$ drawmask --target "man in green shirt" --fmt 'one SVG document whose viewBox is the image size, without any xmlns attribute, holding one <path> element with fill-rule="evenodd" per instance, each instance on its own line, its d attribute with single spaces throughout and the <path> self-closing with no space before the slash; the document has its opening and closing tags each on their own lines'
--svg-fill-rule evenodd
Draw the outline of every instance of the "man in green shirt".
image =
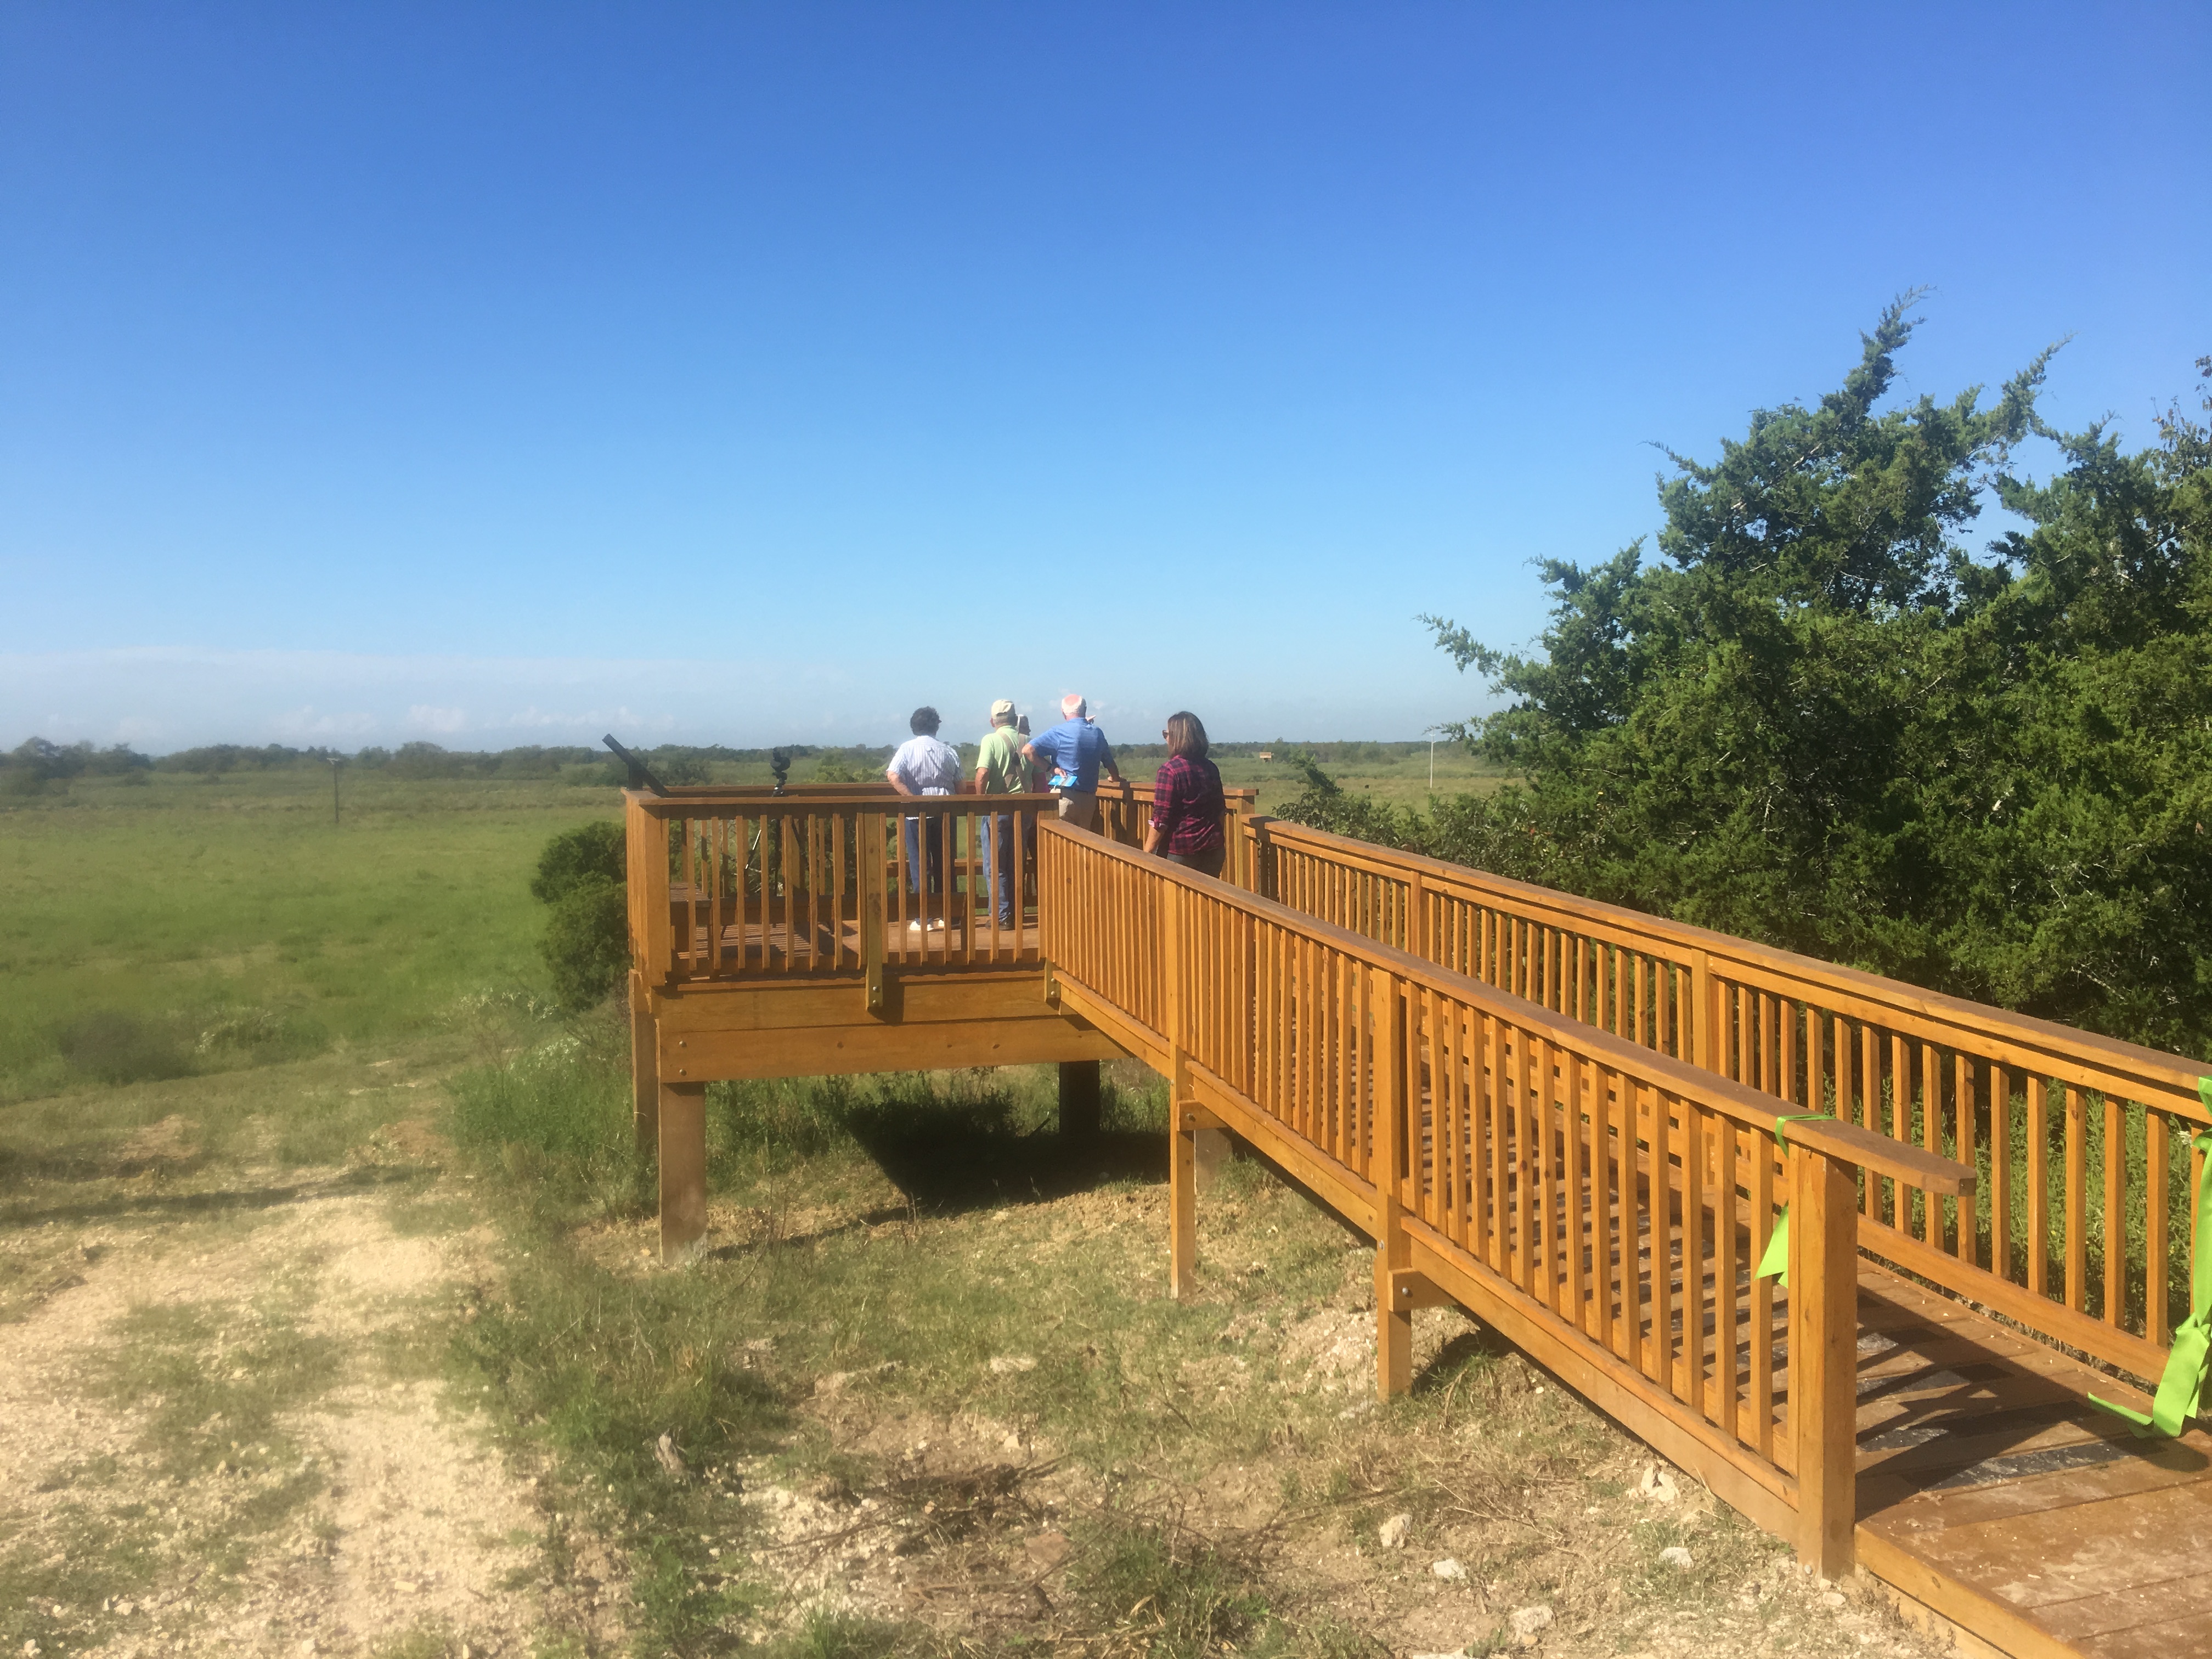
<svg viewBox="0 0 2212 1659">
<path fill-rule="evenodd" d="M 1031 764 L 1022 751 L 1024 739 L 1017 730 L 1015 704 L 1010 700 L 1000 699 L 990 707 L 991 729 L 980 744 L 975 782 L 978 795 L 1030 793 L 1034 787 Z M 1002 928 L 1015 926 L 1022 885 L 1020 857 L 1017 847 L 1012 814 L 998 814 L 985 818 L 985 860 L 989 873 L 991 900 Z"/>
</svg>

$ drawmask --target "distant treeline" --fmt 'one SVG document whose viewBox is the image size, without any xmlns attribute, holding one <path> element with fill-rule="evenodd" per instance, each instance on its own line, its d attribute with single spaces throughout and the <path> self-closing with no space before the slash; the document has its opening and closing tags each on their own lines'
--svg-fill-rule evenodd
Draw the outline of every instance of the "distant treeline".
<svg viewBox="0 0 2212 1659">
<path fill-rule="evenodd" d="M 35 736 L 10 751 L 0 752 L 0 774 L 19 787 L 89 776 L 167 772 L 205 776 L 341 765 L 408 778 L 545 779 L 588 768 L 587 781 L 620 781 L 623 771 L 604 748 L 586 745 L 522 746 L 495 751 L 455 750 L 423 740 L 391 749 L 372 746 L 350 753 L 324 746 L 211 744 L 154 757 L 118 744 L 104 749 L 86 742 L 64 746 Z M 775 748 L 664 744 L 638 751 L 664 782 L 708 782 L 716 763 L 768 765 L 778 751 Z M 791 762 L 791 781 L 873 778 L 889 763 L 892 745 L 836 747 L 797 744 L 781 747 Z M 1328 764 L 1384 762 L 1427 751 L 1426 743 L 1347 742 L 1307 744 L 1296 750 Z M 1275 744 L 1231 743 L 1213 745 L 1217 757 L 1293 753 L 1293 746 L 1278 739 Z M 1165 759 L 1164 744 L 1117 744 L 1117 753 L 1133 762 Z"/>
<path fill-rule="evenodd" d="M 423 740 L 391 749 L 374 745 L 350 753 L 323 746 L 211 744 L 153 757 L 119 744 L 100 749 L 87 742 L 64 746 L 36 736 L 0 757 L 0 770 L 42 782 L 88 775 L 173 773 L 213 776 L 238 772 L 264 772 L 338 764 L 410 778 L 547 778 L 579 768 L 618 778 L 622 769 L 605 748 L 587 745 L 522 746 L 495 751 L 453 750 Z M 769 763 L 775 751 L 767 748 L 665 744 L 640 751 L 664 781 L 702 781 L 714 763 Z M 890 748 L 834 750 L 798 744 L 786 748 L 797 775 L 804 775 L 806 762 L 833 756 L 882 768 L 892 752 Z"/>
</svg>

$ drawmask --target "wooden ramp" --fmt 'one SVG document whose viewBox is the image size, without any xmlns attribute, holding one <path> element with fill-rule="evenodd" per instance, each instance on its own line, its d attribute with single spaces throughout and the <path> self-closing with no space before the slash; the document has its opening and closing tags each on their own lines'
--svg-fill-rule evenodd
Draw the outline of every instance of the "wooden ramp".
<svg viewBox="0 0 2212 1659">
<path fill-rule="evenodd" d="M 2212 1648 L 2212 1435 L 2145 1441 L 2088 1402 L 2092 1391 L 2140 1411 L 2190 1297 L 2192 1206 L 2212 1140 L 2196 1063 L 1620 909 L 1232 811 L 1225 878 L 1214 882 L 1132 849 L 1143 801 L 1130 791 L 1095 836 L 1064 829 L 1041 797 L 892 799 L 857 788 L 817 797 L 716 790 L 629 799 L 629 890 L 639 1126 L 659 1139 L 664 1251 L 678 1255 L 704 1229 L 703 1086 L 715 1079 L 1059 1060 L 1065 1122 L 1096 1121 L 1096 1060 L 1119 1052 L 1143 1058 L 1170 1082 L 1170 1283 L 1185 1295 L 1200 1272 L 1194 1179 L 1200 1136 L 1233 1131 L 1375 1242 L 1378 1390 L 1408 1388 L 1413 1310 L 1455 1302 L 1830 1577 L 1860 1568 L 2014 1659 L 2179 1659 Z M 1020 854 L 1018 925 L 998 928 L 990 860 L 1012 820 Z"/>
<path fill-rule="evenodd" d="M 2175 1659 L 2212 1653 L 2212 1577 L 2204 1571 L 2212 1534 L 2212 1436 L 2197 1429 L 2178 1440 L 2136 1440 L 2124 1424 L 2088 1404 L 2089 1393 L 2146 1409 L 2142 1395 L 2093 1369 L 1869 1261 L 1861 1267 L 1857 1442 L 1859 1562 L 1869 1571 L 2021 1659 L 2078 1654 L 2091 1659 Z"/>
</svg>

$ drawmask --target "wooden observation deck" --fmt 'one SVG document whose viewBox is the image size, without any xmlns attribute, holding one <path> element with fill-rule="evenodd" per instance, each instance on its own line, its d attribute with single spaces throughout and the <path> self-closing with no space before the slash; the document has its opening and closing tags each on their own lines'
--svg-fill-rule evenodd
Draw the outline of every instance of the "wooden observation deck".
<svg viewBox="0 0 2212 1659">
<path fill-rule="evenodd" d="M 1237 1136 L 1376 1240 L 1379 1390 L 1408 1387 L 1413 1310 L 1456 1302 L 1832 1577 L 1861 1567 L 1986 1651 L 2026 1658 L 2164 1659 L 2212 1652 L 2212 1435 L 2138 1441 L 2087 1394 L 2144 1410 L 2188 1298 L 2202 1104 L 2197 1063 L 1635 913 L 1261 817 L 1232 796 L 1228 868 L 1214 881 L 1136 852 L 1148 789 L 1106 793 L 1098 834 L 1061 826 L 1047 796 L 900 799 L 870 784 L 788 792 L 704 787 L 626 797 L 637 1120 L 659 1142 L 664 1253 L 678 1255 L 704 1232 L 703 1089 L 711 1079 L 1060 1061 L 1064 1129 L 1096 1126 L 1097 1060 L 1133 1054 L 1170 1081 L 1170 1280 L 1180 1296 L 1197 1273 L 1195 1167 L 1204 1136 Z M 1754 1273 L 1787 1206 L 1788 1286 Z"/>
</svg>

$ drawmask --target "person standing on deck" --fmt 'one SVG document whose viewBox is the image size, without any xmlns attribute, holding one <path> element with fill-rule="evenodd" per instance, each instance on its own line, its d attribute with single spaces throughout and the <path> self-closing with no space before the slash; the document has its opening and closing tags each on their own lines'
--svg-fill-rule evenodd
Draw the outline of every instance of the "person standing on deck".
<svg viewBox="0 0 2212 1659">
<path fill-rule="evenodd" d="M 1033 769 L 1024 751 L 1024 739 L 1017 728 L 1015 705 L 1011 700 L 1000 699 L 990 706 L 990 729 L 981 744 L 975 778 L 975 791 L 979 795 L 1028 793 L 1033 787 Z M 1014 927 L 1022 894 L 1022 868 L 1013 834 L 1013 814 L 995 814 L 984 819 L 985 857 L 990 887 L 990 898 L 1001 928 Z"/>
<path fill-rule="evenodd" d="M 911 738 L 895 751 L 884 775 L 902 797 L 948 796 L 957 793 L 961 777 L 957 750 L 937 738 L 941 720 L 933 706 L 917 708 L 910 718 Z M 942 894 L 945 857 L 944 837 L 949 819 L 932 818 L 927 857 L 929 894 Z M 921 819 L 909 815 L 903 820 L 908 891 L 920 894 L 924 857 L 921 848 Z M 942 916 L 930 916 L 927 924 L 930 930 L 941 930 L 945 925 Z"/>
<path fill-rule="evenodd" d="M 1154 781 L 1154 803 L 1143 849 L 1212 877 L 1220 876 L 1225 860 L 1224 826 L 1225 803 L 1218 769 L 1208 757 L 1209 745 L 1203 725 L 1194 713 L 1180 711 L 1170 716 L 1163 733 L 1170 757 L 1159 769 Z"/>
<path fill-rule="evenodd" d="M 1023 750 L 1024 756 L 1038 766 L 1054 768 L 1048 787 L 1058 798 L 1058 816 L 1061 821 L 1087 830 L 1096 826 L 1097 775 L 1102 769 L 1116 785 L 1123 783 L 1109 744 L 1096 724 L 1087 719 L 1087 703 L 1080 695 L 1071 693 L 1062 699 L 1063 721 L 1031 738 Z"/>
</svg>

